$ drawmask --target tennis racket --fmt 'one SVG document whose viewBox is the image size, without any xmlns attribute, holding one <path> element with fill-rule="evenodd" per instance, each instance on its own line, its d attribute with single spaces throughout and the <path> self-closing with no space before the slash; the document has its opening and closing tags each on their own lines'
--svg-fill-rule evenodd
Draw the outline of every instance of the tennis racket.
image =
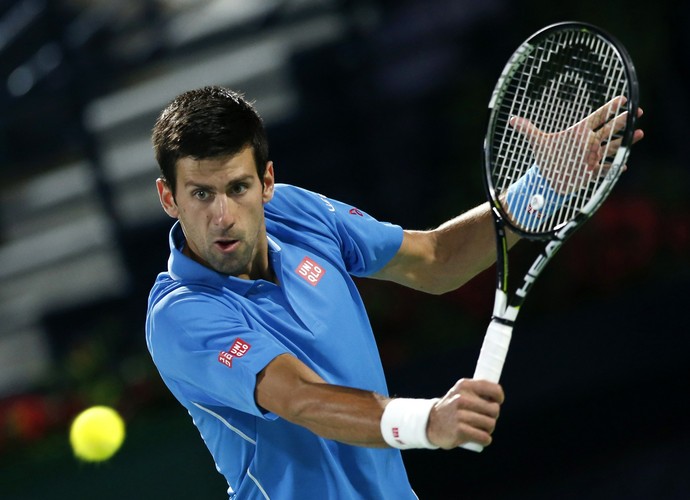
<svg viewBox="0 0 690 500">
<path fill-rule="evenodd" d="M 477 362 L 474 378 L 499 382 L 518 312 L 535 280 L 568 237 L 592 216 L 612 190 L 625 166 L 633 139 L 638 111 L 638 86 L 632 61 L 623 46 L 608 34 L 595 26 L 580 23 L 569 22 L 551 25 L 532 35 L 512 55 L 499 78 L 489 103 L 490 116 L 484 147 L 485 186 L 492 210 L 497 241 L 497 283 L 493 312 Z M 538 241 L 539 253 L 519 285 L 509 292 L 507 227 L 524 238 Z M 463 448 L 481 452 L 483 446 L 468 442 Z"/>
</svg>

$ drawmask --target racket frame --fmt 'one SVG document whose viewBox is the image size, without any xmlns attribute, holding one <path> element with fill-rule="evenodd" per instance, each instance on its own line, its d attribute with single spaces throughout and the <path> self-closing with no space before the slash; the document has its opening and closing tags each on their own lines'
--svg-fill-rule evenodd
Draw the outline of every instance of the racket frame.
<svg viewBox="0 0 690 500">
<path fill-rule="evenodd" d="M 508 60 L 492 93 L 489 103 L 490 114 L 486 137 L 483 144 L 484 187 L 489 200 L 495 229 L 497 258 L 496 265 L 496 289 L 491 321 L 487 329 L 473 378 L 498 382 L 509 346 L 514 325 L 520 309 L 533 284 L 544 268 L 574 231 L 590 218 L 606 199 L 622 172 L 632 141 L 637 115 L 639 95 L 638 83 L 632 60 L 623 46 L 610 34 L 591 24 L 569 21 L 550 25 L 536 32 L 521 44 Z M 569 220 L 565 221 L 548 231 L 536 232 L 525 231 L 511 221 L 493 185 L 490 139 L 493 135 L 496 127 L 496 106 L 506 89 L 507 83 L 518 68 L 521 60 L 530 54 L 532 45 L 554 32 L 568 29 L 588 31 L 601 38 L 614 49 L 622 60 L 628 85 L 626 122 L 622 137 L 621 144 L 603 181 L 586 204 Z M 525 239 L 545 242 L 543 247 L 524 276 L 521 286 L 509 295 L 509 270 L 507 229 Z M 461 447 L 478 452 L 484 448 L 476 443 L 468 442 Z"/>
</svg>

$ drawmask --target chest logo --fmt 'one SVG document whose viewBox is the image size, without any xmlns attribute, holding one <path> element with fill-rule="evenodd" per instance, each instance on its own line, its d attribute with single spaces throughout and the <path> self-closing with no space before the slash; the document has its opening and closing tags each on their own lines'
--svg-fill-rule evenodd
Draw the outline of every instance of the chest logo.
<svg viewBox="0 0 690 500">
<path fill-rule="evenodd" d="M 252 346 L 238 337 L 228 351 L 221 351 L 219 354 L 218 361 L 228 367 L 232 368 L 232 362 L 233 358 L 237 358 L 241 357 L 246 354 L 249 349 Z"/>
<path fill-rule="evenodd" d="M 295 272 L 306 281 L 313 286 L 316 286 L 325 274 L 325 269 L 308 257 L 304 257 Z"/>
</svg>

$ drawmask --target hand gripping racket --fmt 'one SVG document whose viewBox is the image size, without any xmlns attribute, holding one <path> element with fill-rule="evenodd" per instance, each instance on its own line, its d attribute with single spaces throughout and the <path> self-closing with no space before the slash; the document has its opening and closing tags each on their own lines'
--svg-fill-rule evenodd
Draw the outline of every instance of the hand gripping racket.
<svg viewBox="0 0 690 500">
<path fill-rule="evenodd" d="M 624 169 L 632 142 L 638 110 L 638 88 L 633 64 L 624 47 L 604 31 L 592 25 L 569 22 L 549 26 L 532 35 L 512 55 L 499 78 L 489 103 L 490 116 L 484 147 L 485 184 L 495 224 L 497 248 L 497 285 L 492 319 L 488 327 L 473 378 L 499 382 L 518 312 L 535 280 L 566 239 L 593 214 L 607 197 Z M 524 238 L 543 242 L 540 252 L 525 275 L 519 288 L 509 295 L 508 284 L 508 250 L 506 226 Z M 468 442 L 463 448 L 481 452 L 483 446 Z"/>
</svg>

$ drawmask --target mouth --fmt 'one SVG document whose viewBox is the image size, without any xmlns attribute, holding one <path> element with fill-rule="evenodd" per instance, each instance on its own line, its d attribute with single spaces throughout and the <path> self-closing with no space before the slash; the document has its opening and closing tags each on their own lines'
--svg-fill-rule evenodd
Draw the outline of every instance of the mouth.
<svg viewBox="0 0 690 500">
<path fill-rule="evenodd" d="M 227 239 L 220 240 L 215 240 L 214 245 L 221 253 L 230 253 L 234 251 L 239 245 L 239 240 Z"/>
</svg>

